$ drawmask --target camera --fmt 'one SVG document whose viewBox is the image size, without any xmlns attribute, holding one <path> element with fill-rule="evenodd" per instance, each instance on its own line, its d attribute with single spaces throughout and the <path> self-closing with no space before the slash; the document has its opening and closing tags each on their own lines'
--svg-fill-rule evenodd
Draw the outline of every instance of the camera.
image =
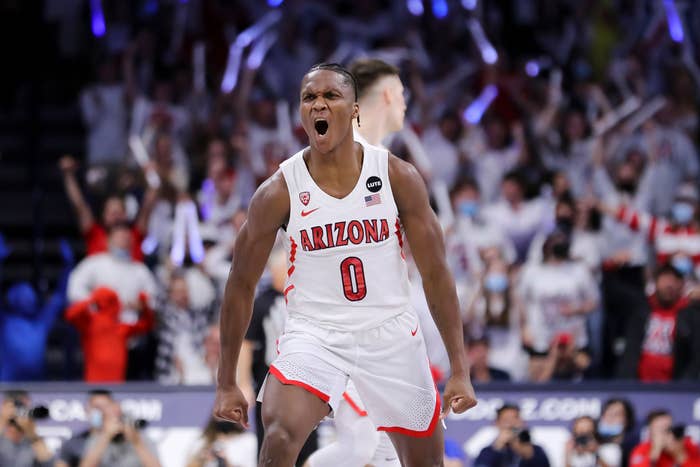
<svg viewBox="0 0 700 467">
<path fill-rule="evenodd" d="M 680 424 L 674 426 L 670 428 L 670 431 L 675 439 L 680 440 L 684 439 L 685 433 L 685 425 Z"/>
<path fill-rule="evenodd" d="M 49 417 L 49 411 L 47 407 L 40 405 L 31 408 L 27 407 L 23 401 L 19 399 L 15 399 L 13 402 L 15 407 L 15 416 L 21 418 L 26 417 L 37 420 L 41 419 L 45 419 Z"/>
<path fill-rule="evenodd" d="M 520 443 L 527 444 L 531 443 L 531 437 L 530 433 L 528 429 L 523 429 L 513 428 L 512 431 L 513 433 L 517 438 Z"/>
<path fill-rule="evenodd" d="M 142 429 L 147 427 L 148 425 L 148 421 L 144 419 L 135 419 L 130 417 L 124 416 L 122 418 L 122 422 L 125 426 L 129 426 L 134 428 L 137 429 Z"/>
<path fill-rule="evenodd" d="M 584 447 L 588 445 L 592 440 L 593 442 L 593 437 L 590 435 L 579 435 L 574 438 L 574 442 L 576 446 Z"/>
</svg>

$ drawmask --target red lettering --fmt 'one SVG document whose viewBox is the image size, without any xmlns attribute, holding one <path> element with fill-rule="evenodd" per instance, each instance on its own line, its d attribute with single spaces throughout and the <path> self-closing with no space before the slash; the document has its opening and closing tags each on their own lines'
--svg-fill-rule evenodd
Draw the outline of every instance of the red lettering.
<svg viewBox="0 0 700 467">
<path fill-rule="evenodd" d="M 364 236 L 363 233 L 362 224 L 356 220 L 352 220 L 348 226 L 348 236 L 350 241 L 354 244 L 358 244 L 362 242 Z"/>
<path fill-rule="evenodd" d="M 379 241 L 377 229 L 377 222 L 376 218 L 371 220 L 363 220 L 364 227 L 366 240 L 365 241 L 366 243 L 377 242 Z"/>
<path fill-rule="evenodd" d="M 344 246 L 348 244 L 348 240 L 345 236 L 345 227 L 346 223 L 344 222 L 339 222 L 335 223 L 336 237 L 335 246 Z"/>
<path fill-rule="evenodd" d="M 324 232 L 322 227 L 318 226 L 313 226 L 312 231 L 314 246 L 314 250 L 323 249 L 327 248 L 323 239 L 323 234 Z"/>
<path fill-rule="evenodd" d="M 301 241 L 302 247 L 304 251 L 313 251 L 314 249 L 313 245 L 311 243 L 308 235 L 306 231 L 307 230 L 302 230 L 301 232 L 300 230 Z"/>
<path fill-rule="evenodd" d="M 327 224 L 325 225 L 326 231 L 326 235 L 328 243 L 328 248 L 331 248 L 335 246 L 334 241 L 332 230 L 332 224 Z"/>
<path fill-rule="evenodd" d="M 381 219 L 381 229 L 379 237 L 379 241 L 383 241 L 388 239 L 390 235 L 389 230 L 388 223 L 386 219 Z"/>
</svg>

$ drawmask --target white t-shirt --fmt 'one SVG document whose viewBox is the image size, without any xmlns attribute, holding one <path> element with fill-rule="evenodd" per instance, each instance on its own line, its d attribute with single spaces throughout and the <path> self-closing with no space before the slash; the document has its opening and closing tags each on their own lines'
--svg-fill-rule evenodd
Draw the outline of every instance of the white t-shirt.
<svg viewBox="0 0 700 467">
<path fill-rule="evenodd" d="M 522 272 L 518 291 L 525 306 L 526 325 L 533 338 L 533 349 L 538 352 L 547 352 L 557 333 L 571 333 L 577 349 L 584 348 L 588 343 L 585 315 L 563 316 L 560 310 L 563 305 L 578 307 L 588 300 L 597 300 L 599 295 L 597 284 L 587 266 L 580 262 L 570 261 L 557 264 L 548 264 L 544 263 L 526 266 Z"/>
<path fill-rule="evenodd" d="M 97 84 L 89 87 L 82 92 L 80 98 L 81 111 L 88 130 L 87 135 L 87 157 L 90 165 L 109 163 L 119 163 L 124 161 L 127 153 L 127 112 L 124 87 L 120 84 L 104 85 Z"/>
</svg>

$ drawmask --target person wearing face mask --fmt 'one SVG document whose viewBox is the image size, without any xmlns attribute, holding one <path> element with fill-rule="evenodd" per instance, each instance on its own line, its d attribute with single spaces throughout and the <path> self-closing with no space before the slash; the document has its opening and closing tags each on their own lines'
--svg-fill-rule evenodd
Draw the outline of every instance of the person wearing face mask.
<svg viewBox="0 0 700 467">
<path fill-rule="evenodd" d="M 633 406 L 628 400 L 621 398 L 611 398 L 604 402 L 601 411 L 597 424 L 597 431 L 600 444 L 599 453 L 609 467 L 619 467 L 628 465 L 630 453 L 639 441 L 639 435 L 636 429 L 636 420 Z"/>
<path fill-rule="evenodd" d="M 495 248 L 501 251 L 507 263 L 512 264 L 516 258 L 515 248 L 511 240 L 499 226 L 482 216 L 481 210 L 482 206 L 479 186 L 474 179 L 463 178 L 458 181 L 450 194 L 456 222 L 447 233 L 448 260 L 458 283 L 471 279 L 473 275 L 481 273 L 486 268 L 479 252 L 489 248 Z"/>
<path fill-rule="evenodd" d="M 529 369 L 529 378 L 534 381 L 547 381 L 554 377 L 563 379 L 580 378 L 590 364 L 586 318 L 588 314 L 596 308 L 599 298 L 597 285 L 591 273 L 584 264 L 571 260 L 569 256 L 570 241 L 568 234 L 556 229 L 546 240 L 543 249 L 543 263 L 536 265 L 529 265 L 522 271 L 518 297 L 523 308 L 522 339 L 523 346 L 530 356 Z"/>
<path fill-rule="evenodd" d="M 466 313 L 463 319 L 466 325 L 472 332 L 488 334 L 491 345 L 488 357 L 490 365 L 508 374 L 513 378 L 519 380 L 525 377 L 524 370 L 527 366 L 527 358 L 522 349 L 519 327 L 518 313 L 516 313 L 513 298 L 513 289 L 510 278 L 508 265 L 498 250 L 491 248 L 483 251 L 481 255 L 485 264 L 478 287 L 466 307 Z"/>
<path fill-rule="evenodd" d="M 86 421 L 89 423 L 87 429 L 73 436 L 62 444 L 57 456 L 56 467 L 79 467 L 81 459 L 85 450 L 85 446 L 88 438 L 93 434 L 97 433 L 101 429 L 104 416 L 103 413 L 107 406 L 113 403 L 113 399 L 111 391 L 99 388 L 88 391 L 88 399 L 86 405 Z"/>
<path fill-rule="evenodd" d="M 128 225 L 124 223 L 118 223 L 111 228 L 109 235 L 109 252 L 88 256 L 79 263 L 70 275 L 68 282 L 68 298 L 70 303 L 87 299 L 95 288 L 102 286 L 107 287 L 115 291 L 124 307 L 121 318 L 126 322 L 134 322 L 137 317 L 135 311 L 139 306 L 139 296 L 144 292 L 150 300 L 157 292 L 155 277 L 144 264 L 133 260 L 130 253 L 132 245 L 132 236 Z"/>
<path fill-rule="evenodd" d="M 696 268 L 700 266 L 700 253 L 696 247 L 700 240 L 700 219 L 698 207 L 699 197 L 697 187 L 691 183 L 684 183 L 677 189 L 671 211 L 668 219 L 659 218 L 631 208 L 626 204 L 622 204 L 615 209 L 602 203 L 602 210 L 618 221 L 627 225 L 630 229 L 644 233 L 656 252 L 656 261 L 658 265 L 671 264 L 686 277 L 693 276 Z"/>
</svg>

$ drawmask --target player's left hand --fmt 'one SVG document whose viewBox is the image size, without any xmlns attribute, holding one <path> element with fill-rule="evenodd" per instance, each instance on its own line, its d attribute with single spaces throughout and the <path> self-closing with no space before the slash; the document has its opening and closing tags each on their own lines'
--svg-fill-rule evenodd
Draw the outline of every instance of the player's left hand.
<svg viewBox="0 0 700 467">
<path fill-rule="evenodd" d="M 443 395 L 443 406 L 441 416 L 442 419 L 446 418 L 451 410 L 458 414 L 462 413 L 476 405 L 477 401 L 475 393 L 471 383 L 468 378 L 451 376 L 447 382 Z"/>
</svg>

